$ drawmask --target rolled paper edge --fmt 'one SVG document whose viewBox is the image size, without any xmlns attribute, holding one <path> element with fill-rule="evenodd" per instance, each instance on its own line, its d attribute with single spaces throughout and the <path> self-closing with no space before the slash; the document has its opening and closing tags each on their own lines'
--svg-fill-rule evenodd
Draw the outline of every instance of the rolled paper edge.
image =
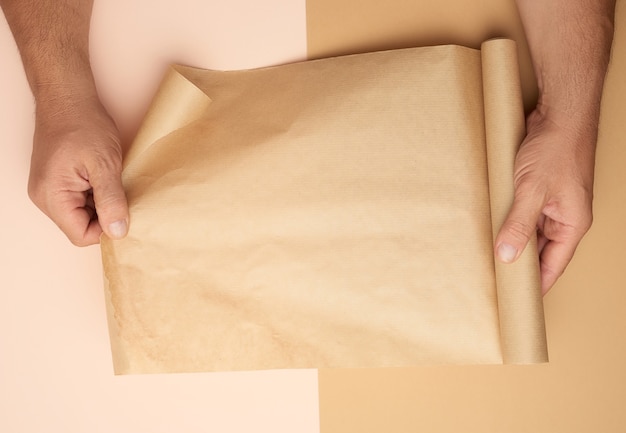
<svg viewBox="0 0 626 433">
<path fill-rule="evenodd" d="M 515 156 L 525 135 L 525 122 L 516 44 L 512 39 L 491 39 L 481 45 L 486 142 L 493 238 L 495 238 L 505 220 L 513 201 L 514 193 L 513 181 Z M 508 364 L 527 364 L 548 362 L 548 356 L 536 239 L 532 238 L 515 264 L 505 264 L 494 258 L 503 363 Z"/>
</svg>

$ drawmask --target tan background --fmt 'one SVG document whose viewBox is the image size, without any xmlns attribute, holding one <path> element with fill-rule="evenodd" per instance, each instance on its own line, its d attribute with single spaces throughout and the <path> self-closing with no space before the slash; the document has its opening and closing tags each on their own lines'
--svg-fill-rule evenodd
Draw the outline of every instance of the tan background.
<svg viewBox="0 0 626 433">
<path fill-rule="evenodd" d="M 594 226 L 584 240 L 566 273 L 545 299 L 546 317 L 551 362 L 547 365 L 531 366 L 433 367 L 427 368 L 363 370 L 321 370 L 319 376 L 321 423 L 321 433 L 367 432 L 622 432 L 626 431 L 626 237 L 626 106 L 626 1 L 618 0 L 618 13 L 613 56 L 604 97 L 597 161 Z M 488 36 L 520 37 L 520 26 L 513 1 L 491 0 L 472 2 L 461 0 L 430 2 L 429 7 L 417 8 L 418 1 L 393 0 L 386 2 L 371 0 L 309 0 L 307 13 L 310 56 L 317 57 L 332 53 L 344 53 L 391 48 L 423 43 L 465 43 L 473 46 Z M 526 75 L 527 91 L 533 87 Z"/>
</svg>

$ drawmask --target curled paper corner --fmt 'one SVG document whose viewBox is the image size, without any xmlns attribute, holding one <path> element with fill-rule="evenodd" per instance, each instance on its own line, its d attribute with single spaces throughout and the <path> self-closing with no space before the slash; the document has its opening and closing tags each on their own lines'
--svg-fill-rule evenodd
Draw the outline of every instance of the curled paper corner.
<svg viewBox="0 0 626 433">
<path fill-rule="evenodd" d="M 124 161 L 124 168 L 128 167 L 138 160 L 140 155 L 154 143 L 161 138 L 183 127 L 200 117 L 202 113 L 211 104 L 211 98 L 183 74 L 184 68 L 178 65 L 172 65 L 166 74 L 151 104 L 150 109 L 143 120 L 142 125 Z"/>
</svg>

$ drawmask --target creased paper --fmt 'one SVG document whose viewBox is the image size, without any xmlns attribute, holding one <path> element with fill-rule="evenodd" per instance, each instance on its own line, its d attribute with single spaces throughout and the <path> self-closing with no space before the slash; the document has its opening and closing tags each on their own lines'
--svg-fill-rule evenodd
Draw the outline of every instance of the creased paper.
<svg viewBox="0 0 626 433">
<path fill-rule="evenodd" d="M 480 50 L 450 45 L 361 54 L 253 70 L 220 72 L 175 66 L 170 70 L 128 155 L 123 176 L 131 213 L 130 233 L 123 241 L 102 240 L 107 306 L 115 370 L 117 374 L 328 367 L 385 367 L 448 363 L 534 363 L 548 360 L 535 244 L 529 245 L 519 261 L 509 266 L 493 262 L 493 239 L 512 201 L 513 160 L 525 129 L 514 41 L 494 40 L 484 43 Z"/>
</svg>

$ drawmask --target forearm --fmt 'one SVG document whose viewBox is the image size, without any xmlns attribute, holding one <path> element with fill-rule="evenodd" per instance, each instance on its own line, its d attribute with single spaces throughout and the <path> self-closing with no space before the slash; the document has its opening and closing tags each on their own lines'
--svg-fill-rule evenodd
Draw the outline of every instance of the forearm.
<svg viewBox="0 0 626 433">
<path fill-rule="evenodd" d="M 0 4 L 19 48 L 28 81 L 38 104 L 43 103 L 50 99 L 55 99 L 54 104 L 58 106 L 62 99 L 71 95 L 96 96 L 89 60 L 89 29 L 93 0 L 0 0 Z"/>
<path fill-rule="evenodd" d="M 526 32 L 540 92 L 538 108 L 546 114 L 568 119 L 584 128 L 597 128 L 600 100 L 612 43 L 615 0 L 517 0 L 518 9 Z"/>
<path fill-rule="evenodd" d="M 601 99 L 612 43 L 615 0 L 517 0 L 518 6 L 529 44 L 539 88 L 538 106 L 527 118 L 527 135 L 521 144 L 515 161 L 514 198 L 510 211 L 495 240 L 497 254 L 502 261 L 509 262 L 515 260 L 531 238 L 536 237 L 541 269 L 542 288 L 545 294 L 564 271 L 573 256 L 578 244 L 591 225 L 595 152 Z"/>
<path fill-rule="evenodd" d="M 93 0 L 0 0 L 0 4 L 19 48 L 28 80 L 36 100 L 36 117 L 28 192 L 32 200 L 68 237 L 75 245 L 88 245 L 98 243 L 103 232 L 113 239 L 124 237 L 127 231 L 129 219 L 127 202 L 121 180 L 122 154 L 117 127 L 100 102 L 96 90 L 89 59 L 89 31 Z"/>
</svg>

